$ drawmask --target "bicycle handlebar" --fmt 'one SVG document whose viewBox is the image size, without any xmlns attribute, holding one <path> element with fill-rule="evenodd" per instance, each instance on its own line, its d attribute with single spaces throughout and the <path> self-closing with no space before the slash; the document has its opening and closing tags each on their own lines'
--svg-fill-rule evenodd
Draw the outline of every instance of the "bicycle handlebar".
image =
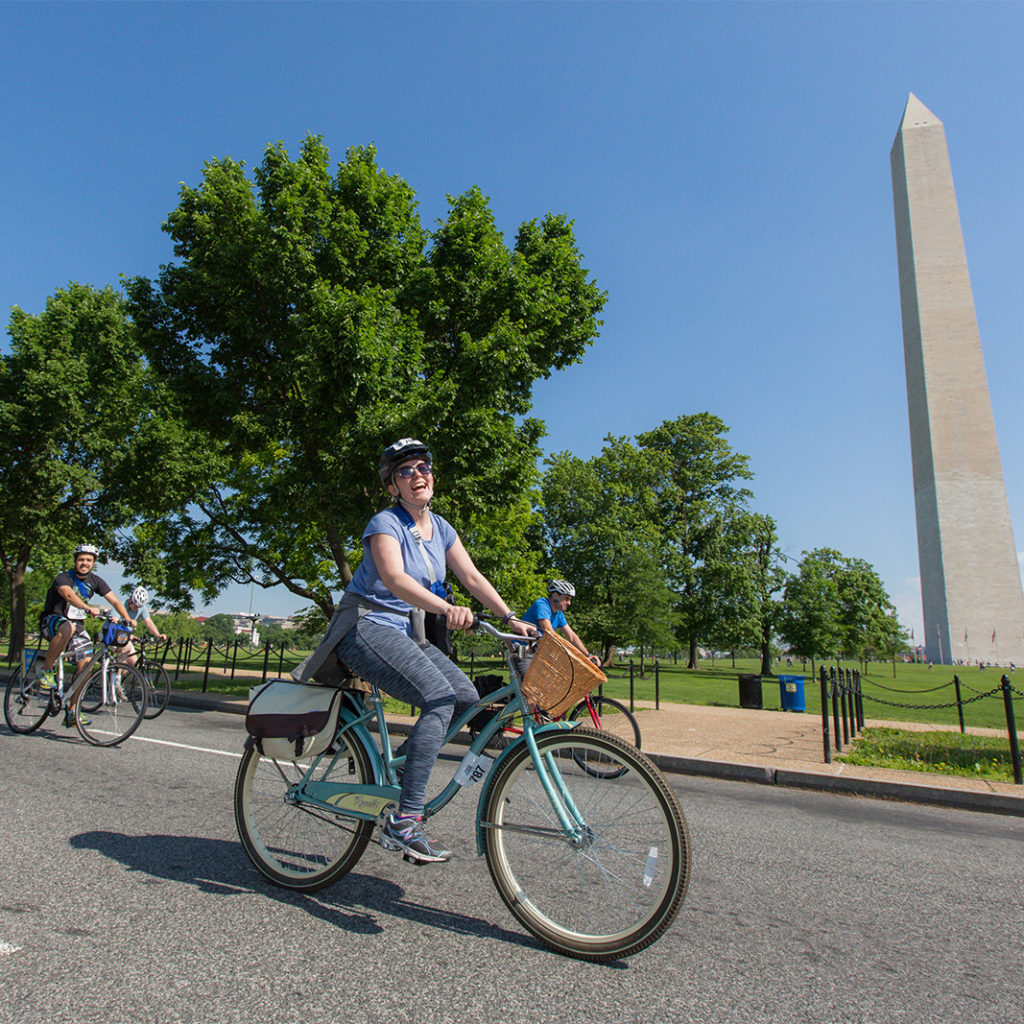
<svg viewBox="0 0 1024 1024">
<path fill-rule="evenodd" d="M 534 638 L 523 636 L 519 634 L 502 633 L 487 621 L 488 616 L 484 613 L 478 613 L 474 618 L 472 626 L 473 630 L 480 632 L 507 643 L 514 643 L 522 645 L 527 645 L 533 642 Z"/>
</svg>

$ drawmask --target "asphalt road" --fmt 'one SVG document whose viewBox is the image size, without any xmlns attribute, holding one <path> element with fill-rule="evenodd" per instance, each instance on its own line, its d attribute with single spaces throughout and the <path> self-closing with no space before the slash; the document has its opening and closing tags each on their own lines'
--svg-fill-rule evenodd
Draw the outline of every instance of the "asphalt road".
<svg viewBox="0 0 1024 1024">
<path fill-rule="evenodd" d="M 236 838 L 232 813 L 232 785 L 243 734 L 239 716 L 170 710 L 121 748 L 100 751 L 57 725 L 26 738 L 0 730 L 0 1020 L 6 1024 L 117 1022 L 445 1022 L 740 1022 L 1008 1024 L 1024 1018 L 1024 822 L 1015 818 L 693 777 L 671 777 L 688 817 L 695 856 L 689 894 L 673 927 L 651 948 L 626 961 L 596 966 L 554 955 L 523 931 L 498 898 L 471 836 L 475 799 L 462 798 L 434 819 L 434 831 L 453 847 L 457 858 L 447 865 L 414 867 L 372 844 L 353 873 L 333 887 L 308 897 L 275 889 L 250 866 Z"/>
</svg>

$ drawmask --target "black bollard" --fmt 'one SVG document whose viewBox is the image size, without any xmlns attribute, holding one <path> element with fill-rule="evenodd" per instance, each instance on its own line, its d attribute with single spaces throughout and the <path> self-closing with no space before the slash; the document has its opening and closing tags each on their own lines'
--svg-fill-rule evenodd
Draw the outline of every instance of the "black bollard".
<svg viewBox="0 0 1024 1024">
<path fill-rule="evenodd" d="M 1020 785 L 1024 784 L 1024 771 L 1022 771 L 1021 755 L 1018 743 L 1010 681 L 1005 673 L 1001 679 L 1001 686 L 1003 693 L 1007 724 L 1011 757 L 1015 784 Z"/>
</svg>

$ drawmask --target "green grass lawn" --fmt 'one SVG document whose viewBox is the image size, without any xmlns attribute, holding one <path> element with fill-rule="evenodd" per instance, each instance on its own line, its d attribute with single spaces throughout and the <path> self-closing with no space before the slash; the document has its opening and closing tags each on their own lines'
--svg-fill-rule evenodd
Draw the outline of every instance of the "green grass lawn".
<svg viewBox="0 0 1024 1024">
<path fill-rule="evenodd" d="M 846 763 L 980 778 L 1006 782 L 1014 781 L 1009 741 L 1006 737 L 962 735 L 958 732 L 914 732 L 884 727 L 867 727 L 856 740 L 850 752 L 835 756 L 835 760 Z"/>
<path fill-rule="evenodd" d="M 960 676 L 964 710 L 965 726 L 1006 729 L 1006 719 L 1002 694 L 998 689 L 1003 670 L 965 667 L 938 667 L 930 669 L 925 665 L 897 665 L 894 679 L 892 664 L 872 663 L 861 677 L 865 718 L 871 720 L 911 722 L 959 726 L 953 677 L 955 671 Z M 760 663 L 752 659 L 737 659 L 734 666 L 731 660 L 704 661 L 699 668 L 690 670 L 663 661 L 659 667 L 660 699 L 664 701 L 737 707 L 739 703 L 738 673 L 757 674 Z M 789 667 L 783 663 L 772 667 L 776 675 L 804 675 L 804 692 L 807 714 L 821 714 L 820 683 L 811 677 L 810 662 L 804 667 L 798 662 Z M 612 668 L 606 692 L 618 698 L 629 693 L 628 665 Z M 762 678 L 762 700 L 766 709 L 781 710 L 781 690 L 778 678 Z M 654 697 L 654 675 L 649 671 L 639 679 L 639 663 L 634 661 L 634 698 L 648 700 Z M 1014 693 L 1018 731 L 1024 723 L 1024 699 Z M 1011 685 L 1024 692 L 1024 673 L 1009 675 Z M 842 668 L 860 668 L 852 663 L 843 663 Z"/>
</svg>

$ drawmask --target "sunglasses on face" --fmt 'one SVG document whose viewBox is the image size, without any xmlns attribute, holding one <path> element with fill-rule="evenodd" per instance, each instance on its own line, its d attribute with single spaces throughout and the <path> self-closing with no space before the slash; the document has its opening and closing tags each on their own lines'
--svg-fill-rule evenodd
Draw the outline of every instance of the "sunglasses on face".
<svg viewBox="0 0 1024 1024">
<path fill-rule="evenodd" d="M 395 476 L 406 480 L 411 479 L 418 471 L 423 477 L 431 476 L 433 472 L 432 464 L 428 462 L 422 462 L 414 466 L 402 466 L 395 471 Z"/>
</svg>

